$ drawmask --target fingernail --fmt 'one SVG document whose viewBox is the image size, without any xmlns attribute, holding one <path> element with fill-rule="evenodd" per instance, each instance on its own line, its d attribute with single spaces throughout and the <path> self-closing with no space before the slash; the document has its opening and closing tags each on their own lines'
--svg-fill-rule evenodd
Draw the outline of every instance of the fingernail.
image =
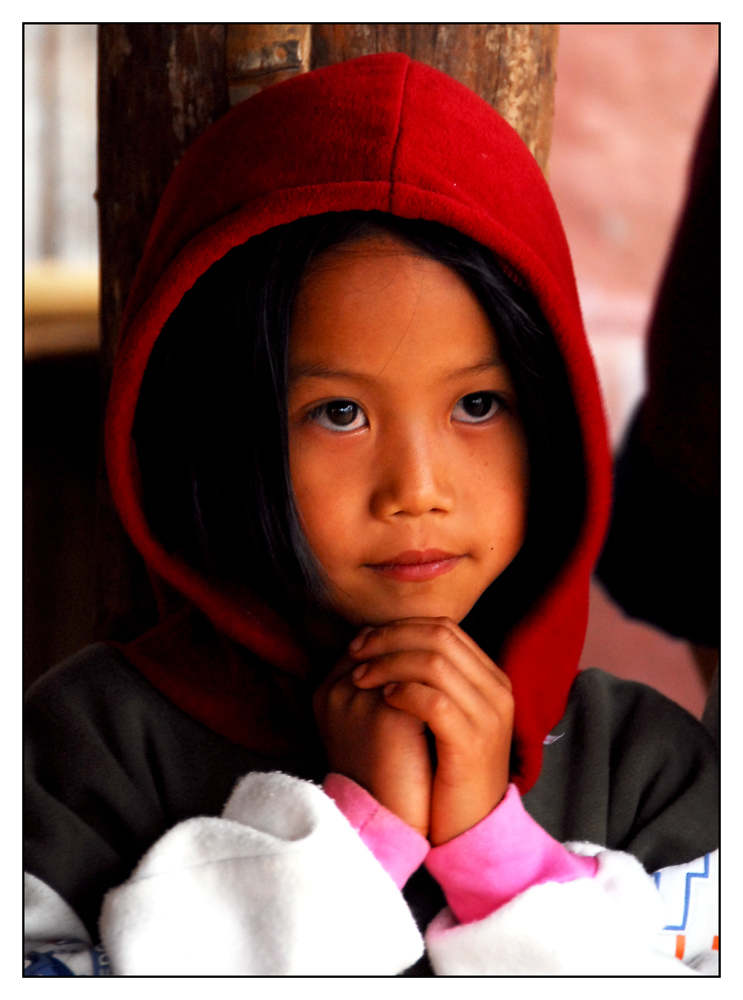
<svg viewBox="0 0 743 1000">
<path fill-rule="evenodd" d="M 361 679 L 367 671 L 368 667 L 368 664 L 363 664 L 354 669 L 352 673 L 352 677 L 356 680 Z"/>
<path fill-rule="evenodd" d="M 372 626 L 366 626 L 359 634 L 349 645 L 349 652 L 357 652 L 363 645 L 368 635 L 372 630 Z"/>
<path fill-rule="evenodd" d="M 397 682 L 391 682 L 384 686 L 383 693 L 385 696 L 389 696 L 393 692 L 397 686 Z"/>
</svg>

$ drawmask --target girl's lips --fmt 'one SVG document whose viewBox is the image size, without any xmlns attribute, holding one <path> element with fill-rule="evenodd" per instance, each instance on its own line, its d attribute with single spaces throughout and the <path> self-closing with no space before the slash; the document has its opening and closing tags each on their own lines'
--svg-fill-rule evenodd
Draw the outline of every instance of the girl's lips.
<svg viewBox="0 0 743 1000">
<path fill-rule="evenodd" d="M 401 553 L 391 558 L 388 562 L 373 564 L 367 564 L 369 568 L 388 578 L 401 581 L 414 582 L 427 581 L 451 571 L 463 557 L 438 550 L 426 550 L 424 551 L 409 551 Z"/>
</svg>

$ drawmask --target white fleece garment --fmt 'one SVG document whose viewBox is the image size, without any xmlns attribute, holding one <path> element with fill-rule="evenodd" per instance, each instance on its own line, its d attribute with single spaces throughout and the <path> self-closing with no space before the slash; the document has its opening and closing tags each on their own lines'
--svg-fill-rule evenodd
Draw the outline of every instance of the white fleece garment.
<svg viewBox="0 0 743 1000">
<path fill-rule="evenodd" d="M 47 947 L 50 941 L 62 939 L 78 941 L 87 946 L 91 945 L 90 937 L 83 923 L 74 911 L 58 894 L 42 881 L 29 873 L 24 873 L 24 934 L 26 951 Z"/>
<path fill-rule="evenodd" d="M 422 940 L 399 889 L 330 798 L 315 785 L 278 773 L 252 773 L 238 783 L 221 817 L 188 819 L 168 832 L 148 851 L 127 882 L 107 894 L 101 918 L 102 947 L 91 949 L 87 934 L 72 910 L 47 886 L 30 875 L 27 892 L 29 945 L 60 958 L 76 976 L 109 974 L 106 951 L 115 975 L 243 975 L 395 975 L 412 965 L 423 952 Z M 632 856 L 582 843 L 566 844 L 572 853 L 599 858 L 596 877 L 532 886 L 484 919 L 460 925 L 447 907 L 425 933 L 429 956 L 436 975 L 717 975 L 717 854 L 649 876 Z M 685 947 L 684 963 L 677 958 L 680 943 Z"/>
<path fill-rule="evenodd" d="M 26 968 L 43 956 L 52 957 L 65 965 L 71 975 L 83 977 L 109 975 L 108 960 L 101 948 L 93 947 L 90 937 L 83 923 L 66 901 L 47 884 L 29 873 L 24 873 L 24 951 Z"/>
<path fill-rule="evenodd" d="M 423 953 L 423 941 L 400 891 L 330 799 L 316 786 L 279 773 L 250 773 L 238 783 L 221 818 L 205 817 L 186 820 L 169 831 L 149 850 L 126 883 L 106 894 L 99 929 L 115 975 L 395 975 L 412 965 Z"/>
<path fill-rule="evenodd" d="M 437 975 L 646 975 L 679 976 L 699 974 L 673 957 L 657 949 L 658 935 L 664 925 L 664 906 L 653 879 L 633 856 L 583 843 L 567 843 L 566 848 L 576 854 L 598 857 L 597 876 L 564 883 L 547 883 L 531 887 L 485 919 L 459 926 L 448 907 L 434 919 L 426 932 L 426 944 L 432 966 Z"/>
</svg>

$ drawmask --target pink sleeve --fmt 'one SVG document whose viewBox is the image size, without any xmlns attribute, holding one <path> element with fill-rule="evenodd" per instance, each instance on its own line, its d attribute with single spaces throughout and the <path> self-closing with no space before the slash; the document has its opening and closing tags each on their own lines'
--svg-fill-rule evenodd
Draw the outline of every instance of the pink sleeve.
<svg viewBox="0 0 743 1000">
<path fill-rule="evenodd" d="M 573 855 L 532 819 L 523 807 L 518 790 L 511 784 L 503 801 L 482 821 L 451 841 L 431 849 L 425 861 L 426 866 L 442 888 L 450 908 L 460 923 L 469 923 L 484 918 L 530 887 L 548 882 L 565 882 L 584 877 L 593 877 L 597 869 L 596 858 Z"/>
<path fill-rule="evenodd" d="M 420 867 L 431 847 L 425 838 L 401 819 L 381 805 L 367 791 L 350 779 L 342 775 L 331 773 L 324 780 L 323 789 L 357 832 L 365 844 L 401 890 L 408 878 Z"/>
</svg>

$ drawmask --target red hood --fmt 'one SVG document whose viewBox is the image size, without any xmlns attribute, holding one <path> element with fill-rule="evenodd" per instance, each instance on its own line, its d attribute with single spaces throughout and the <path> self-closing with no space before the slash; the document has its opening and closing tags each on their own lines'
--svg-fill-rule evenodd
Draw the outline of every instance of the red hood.
<svg viewBox="0 0 743 1000">
<path fill-rule="evenodd" d="M 516 782 L 525 791 L 539 776 L 543 738 L 560 719 L 577 669 L 587 621 L 589 577 L 603 539 L 610 498 L 610 460 L 597 380 L 584 332 L 569 251 L 554 202 L 536 163 L 515 131 L 484 101 L 447 76 L 398 53 L 365 57 L 306 74 L 268 89 L 230 111 L 194 144 L 177 168 L 164 193 L 128 303 L 109 401 L 106 444 L 110 483 L 122 521 L 149 568 L 205 614 L 221 633 L 259 655 L 274 678 L 302 677 L 306 658 L 271 612 L 257 600 L 247 608 L 167 553 L 150 532 L 141 509 L 131 433 L 138 393 L 151 348 L 168 317 L 195 280 L 231 248 L 272 227 L 307 215 L 355 209 L 376 210 L 446 223 L 487 246 L 535 295 L 562 352 L 578 410 L 586 467 L 586 515 L 578 541 L 557 579 L 532 611 L 508 637 L 499 662 L 512 680 L 516 704 L 515 740 L 522 765 Z M 191 714 L 199 715 L 199 671 L 170 684 L 152 669 L 150 678 Z M 239 734 L 215 711 L 202 717 L 213 728 L 251 746 L 250 733 Z"/>
</svg>

